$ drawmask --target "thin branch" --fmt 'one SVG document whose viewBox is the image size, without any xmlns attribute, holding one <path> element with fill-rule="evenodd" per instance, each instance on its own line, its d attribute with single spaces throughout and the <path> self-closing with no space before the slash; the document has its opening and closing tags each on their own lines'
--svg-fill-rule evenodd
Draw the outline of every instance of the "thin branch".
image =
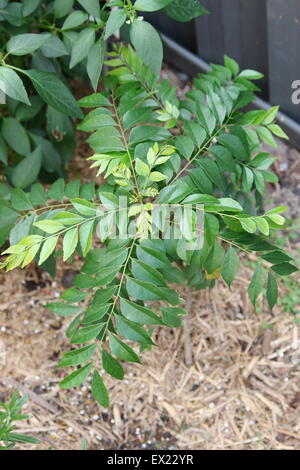
<svg viewBox="0 0 300 470">
<path fill-rule="evenodd" d="M 188 313 L 188 315 L 184 318 L 183 323 L 184 345 L 185 364 L 189 367 L 192 365 L 193 361 L 193 355 L 191 338 L 190 329 L 190 315 L 192 311 L 193 303 L 193 291 L 191 288 L 188 292 L 188 296 L 186 302 L 186 309 Z"/>
</svg>

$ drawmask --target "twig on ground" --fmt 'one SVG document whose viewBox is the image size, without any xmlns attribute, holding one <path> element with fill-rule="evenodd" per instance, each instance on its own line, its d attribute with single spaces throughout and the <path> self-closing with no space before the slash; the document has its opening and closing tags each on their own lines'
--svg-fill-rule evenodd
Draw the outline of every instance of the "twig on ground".
<svg viewBox="0 0 300 470">
<path fill-rule="evenodd" d="M 188 313 L 188 314 L 184 319 L 183 329 L 184 333 L 184 344 L 185 362 L 186 366 L 190 367 L 192 365 L 193 361 L 193 356 L 191 340 L 190 329 L 189 318 L 192 310 L 193 300 L 193 292 L 191 288 L 188 292 L 188 295 L 186 303 L 186 309 Z"/>
</svg>

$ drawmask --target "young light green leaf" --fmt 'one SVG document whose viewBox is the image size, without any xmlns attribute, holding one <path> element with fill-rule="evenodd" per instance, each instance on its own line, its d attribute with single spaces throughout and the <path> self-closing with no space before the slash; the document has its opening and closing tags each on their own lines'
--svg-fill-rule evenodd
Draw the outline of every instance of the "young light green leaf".
<svg viewBox="0 0 300 470">
<path fill-rule="evenodd" d="M 256 131 L 263 141 L 269 145 L 275 148 L 277 147 L 277 144 L 272 134 L 268 128 L 266 127 L 258 126 L 256 129 Z"/>
<path fill-rule="evenodd" d="M 84 256 L 86 256 L 90 250 L 92 245 L 93 234 L 94 226 L 94 220 L 91 220 L 91 221 L 84 222 L 86 223 L 80 225 L 79 230 L 79 235 L 80 243 L 83 255 Z"/>
<path fill-rule="evenodd" d="M 77 246 L 78 240 L 78 229 L 79 228 L 75 227 L 66 232 L 64 236 L 63 243 L 63 261 L 66 261 L 74 252 Z"/>
<path fill-rule="evenodd" d="M 257 228 L 257 226 L 255 220 L 252 218 L 241 218 L 239 220 L 244 230 L 249 233 L 255 233 Z"/>
<path fill-rule="evenodd" d="M 167 179 L 167 176 L 162 173 L 157 171 L 152 171 L 149 177 L 151 181 L 155 182 L 159 182 L 164 180 Z"/>
<path fill-rule="evenodd" d="M 283 130 L 279 125 L 275 124 L 270 124 L 272 125 L 268 125 L 268 129 L 275 135 L 278 137 L 288 140 L 289 138 L 289 137 Z"/>
<path fill-rule="evenodd" d="M 269 229 L 269 225 L 266 219 L 262 217 L 255 217 L 254 220 L 260 232 L 265 235 L 268 236 L 270 231 Z"/>
<path fill-rule="evenodd" d="M 47 233 L 52 234 L 56 233 L 64 229 L 64 225 L 54 220 L 50 220 L 46 219 L 44 220 L 33 223 L 35 224 L 32 224 L 41 230 Z"/>
<path fill-rule="evenodd" d="M 251 80 L 257 80 L 263 78 L 264 76 L 263 74 L 254 70 L 248 69 L 246 69 L 240 73 L 238 77 L 241 78 L 245 78 Z"/>
<path fill-rule="evenodd" d="M 137 174 L 141 176 L 145 176 L 149 175 L 150 171 L 150 167 L 145 163 L 142 160 L 138 159 L 137 159 L 135 163 L 135 169 Z"/>
<path fill-rule="evenodd" d="M 46 261 L 53 252 L 54 251 L 57 244 L 58 238 L 58 236 L 54 236 L 47 239 L 45 241 L 42 247 L 42 249 L 40 255 L 38 264 L 40 265 Z"/>
<path fill-rule="evenodd" d="M 270 211 L 267 215 L 267 218 L 271 220 L 273 222 L 279 225 L 284 225 L 285 221 L 285 219 L 284 217 L 280 215 L 275 213 L 270 213 Z"/>
<path fill-rule="evenodd" d="M 55 220 L 66 226 L 78 224 L 82 222 L 84 222 L 85 219 L 79 215 L 74 213 L 63 211 L 56 213 L 52 218 L 52 220 Z"/>
<path fill-rule="evenodd" d="M 33 261 L 39 250 L 40 246 L 39 244 L 35 244 L 26 250 L 26 253 L 22 262 L 21 267 L 22 268 L 23 268 Z"/>
<path fill-rule="evenodd" d="M 226 67 L 230 70 L 233 76 L 235 76 L 239 74 L 240 68 L 237 62 L 236 61 L 225 54 L 224 59 L 224 63 Z"/>
<path fill-rule="evenodd" d="M 265 116 L 263 122 L 264 125 L 269 125 L 273 123 L 276 118 L 277 114 L 279 110 L 279 106 L 273 106 L 275 107 L 271 107 L 265 114 Z"/>
<path fill-rule="evenodd" d="M 96 205 L 90 202 L 80 198 L 75 198 L 70 200 L 70 201 L 74 207 L 80 214 L 91 217 L 96 215 L 97 208 Z"/>
</svg>

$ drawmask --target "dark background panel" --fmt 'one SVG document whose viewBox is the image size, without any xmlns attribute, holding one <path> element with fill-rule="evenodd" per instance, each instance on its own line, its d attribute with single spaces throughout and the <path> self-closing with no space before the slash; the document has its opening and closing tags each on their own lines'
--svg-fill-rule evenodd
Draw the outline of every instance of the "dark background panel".
<svg viewBox="0 0 300 470">
<path fill-rule="evenodd" d="M 224 54 L 226 54 L 238 61 L 242 68 L 252 68 L 261 71 L 266 77 L 260 83 L 263 93 L 263 97 L 267 98 L 268 94 L 268 81 L 267 77 L 268 73 L 267 18 L 267 9 L 266 0 L 203 0 L 201 3 L 212 13 L 201 17 L 196 20 L 196 31 L 198 55 L 208 62 L 222 63 Z"/>
<path fill-rule="evenodd" d="M 222 63 L 225 53 L 237 60 L 243 69 L 252 68 L 261 71 L 266 77 L 258 83 L 262 90 L 260 97 L 273 104 L 279 104 L 286 115 L 300 123 L 300 105 L 293 104 L 291 97 L 293 92 L 292 85 L 293 81 L 300 80 L 300 0 L 201 0 L 202 4 L 210 11 L 210 15 L 204 15 L 189 23 L 182 23 L 171 20 L 162 11 L 144 15 L 146 19 L 156 26 L 164 35 L 173 40 L 188 51 L 197 55 L 206 62 Z M 184 50 L 175 51 L 173 44 L 171 48 L 166 46 L 166 61 L 171 53 L 171 62 L 176 64 L 176 55 L 179 59 L 178 66 L 182 68 L 182 63 L 186 73 L 192 75 L 195 68 Z"/>
<path fill-rule="evenodd" d="M 281 105 L 282 111 L 299 122 L 300 122 L 300 105 L 296 105 L 292 103 L 292 82 L 296 80 L 300 80 L 300 0 L 268 0 L 267 10 L 268 20 L 269 71 L 270 93 L 270 102 Z"/>
<path fill-rule="evenodd" d="M 162 12 L 155 12 L 153 13 L 143 13 L 144 18 L 155 26 L 158 30 L 162 32 L 169 37 L 174 40 L 193 53 L 197 53 L 197 46 L 195 26 L 195 22 L 193 21 L 189 23 L 183 23 L 175 21 L 168 17 Z"/>
</svg>

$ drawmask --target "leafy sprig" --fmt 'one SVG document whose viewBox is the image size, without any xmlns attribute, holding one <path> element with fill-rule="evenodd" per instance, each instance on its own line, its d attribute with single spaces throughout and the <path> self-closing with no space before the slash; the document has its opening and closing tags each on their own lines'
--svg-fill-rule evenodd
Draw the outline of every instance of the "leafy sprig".
<svg viewBox="0 0 300 470">
<path fill-rule="evenodd" d="M 196 78 L 191 91 L 180 102 L 168 82 L 159 82 L 149 64 L 144 66 L 133 48 L 122 45 L 115 48 L 108 62 L 110 69 L 106 78 L 104 91 L 81 99 L 78 103 L 85 108 L 92 108 L 78 128 L 91 133 L 87 140 L 95 153 L 90 159 L 107 182 L 96 189 L 93 184 L 82 185 L 77 181 L 65 185 L 62 179 L 55 182 L 47 194 L 41 186 L 34 186 L 28 194 L 17 188 L 12 193 L 12 218 L 19 220 L 13 235 L 14 242 L 4 253 L 3 267 L 7 269 L 26 265 L 34 258 L 43 264 L 53 257 L 56 246 L 61 239 L 64 261 L 77 252 L 85 258 L 81 273 L 74 278 L 74 286 L 63 293 L 60 301 L 47 305 L 56 314 L 72 318 L 66 333 L 75 349 L 63 354 L 59 367 L 76 367 L 61 383 L 62 388 L 78 387 L 93 373 L 92 386 L 93 397 L 104 407 L 109 403 L 108 393 L 99 370 L 98 352 L 106 373 L 119 380 L 123 378 L 124 372 L 120 361 L 141 362 L 140 353 L 131 343 L 137 344 L 141 351 L 154 345 L 153 327 L 179 327 L 186 312 L 174 284 L 186 284 L 196 289 L 213 288 L 216 280 L 222 278 L 230 288 L 240 267 L 239 252 L 255 254 L 258 263 L 247 290 L 254 307 L 263 292 L 272 311 L 278 296 L 277 277 L 292 274 L 296 269 L 289 254 L 271 242 L 272 231 L 284 229 L 286 207 L 278 207 L 265 212 L 262 205 L 265 183 L 276 182 L 276 175 L 270 171 L 274 158 L 260 150 L 262 140 L 275 145 L 274 135 L 284 135 L 276 123 L 277 106 L 269 110 L 241 113 L 244 106 L 250 102 L 257 87 L 252 83 L 262 75 L 252 70 L 241 71 L 235 60 L 225 57 L 224 65 L 213 65 L 211 71 Z M 167 211 L 170 207 L 183 213 L 179 222 L 174 214 Z M 117 215 L 124 230 L 114 233 Z M 163 236 L 167 223 L 169 231 L 167 238 Z M 181 237 L 175 236 L 179 227 Z"/>
</svg>

